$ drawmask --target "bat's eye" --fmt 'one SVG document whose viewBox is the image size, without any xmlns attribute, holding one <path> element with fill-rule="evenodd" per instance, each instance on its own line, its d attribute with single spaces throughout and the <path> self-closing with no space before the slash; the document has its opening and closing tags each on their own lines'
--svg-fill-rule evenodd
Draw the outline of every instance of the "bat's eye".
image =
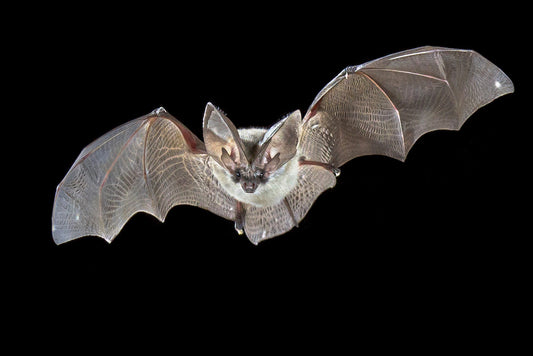
<svg viewBox="0 0 533 356">
<path fill-rule="evenodd" d="M 259 170 L 257 171 L 256 171 L 254 175 L 256 175 L 254 176 L 260 179 L 264 179 L 265 176 L 264 171 L 260 170 Z"/>
<path fill-rule="evenodd" d="M 234 174 L 236 179 L 240 179 L 241 178 L 241 174 L 240 170 L 236 170 Z"/>
</svg>

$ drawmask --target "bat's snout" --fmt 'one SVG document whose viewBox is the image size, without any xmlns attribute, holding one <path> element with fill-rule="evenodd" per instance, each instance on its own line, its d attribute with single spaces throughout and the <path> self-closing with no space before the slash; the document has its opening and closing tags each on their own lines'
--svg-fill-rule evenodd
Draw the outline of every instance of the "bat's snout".
<svg viewBox="0 0 533 356">
<path fill-rule="evenodd" d="M 242 182 L 241 185 L 243 190 L 247 193 L 254 193 L 257 188 L 257 184 L 254 182 Z"/>
</svg>

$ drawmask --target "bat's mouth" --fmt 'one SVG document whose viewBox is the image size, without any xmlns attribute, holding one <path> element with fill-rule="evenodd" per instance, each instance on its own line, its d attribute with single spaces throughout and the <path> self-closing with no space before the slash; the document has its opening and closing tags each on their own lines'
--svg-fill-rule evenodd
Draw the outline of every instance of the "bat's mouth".
<svg viewBox="0 0 533 356">
<path fill-rule="evenodd" d="M 241 182 L 242 189 L 247 193 L 254 193 L 257 188 L 257 184 L 253 182 L 243 182 L 242 184 Z"/>
</svg>

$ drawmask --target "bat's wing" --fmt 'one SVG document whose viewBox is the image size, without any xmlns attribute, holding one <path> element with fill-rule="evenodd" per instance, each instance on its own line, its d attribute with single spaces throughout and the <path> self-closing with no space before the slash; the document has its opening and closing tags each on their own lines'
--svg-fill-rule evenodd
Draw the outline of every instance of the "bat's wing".
<svg viewBox="0 0 533 356">
<path fill-rule="evenodd" d="M 257 244 L 263 240 L 277 236 L 290 230 L 298 224 L 305 216 L 319 195 L 325 190 L 334 186 L 336 182 L 335 175 L 330 171 L 326 170 L 321 167 L 310 165 L 305 165 L 300 167 L 298 174 L 298 181 L 297 185 L 285 198 L 277 204 L 266 207 L 259 207 L 249 206 L 246 210 L 245 224 L 244 228 L 247 236 L 252 243 Z"/>
<path fill-rule="evenodd" d="M 512 81 L 496 66 L 474 51 L 432 47 L 422 47 L 386 56 L 362 65 L 346 68 L 317 95 L 304 118 L 300 150 L 307 160 L 322 162 L 337 167 L 358 156 L 379 154 L 389 156 L 403 161 L 416 140 L 425 133 L 439 129 L 458 130 L 470 115 L 482 106 L 501 96 L 514 91 Z"/>
<path fill-rule="evenodd" d="M 161 108 L 145 116 L 129 122 L 109 132 L 85 148 L 57 188 L 52 217 L 53 240 L 58 244 L 86 235 L 100 236 L 109 242 L 117 235 L 123 226 L 135 212 L 143 211 L 153 215 L 163 221 L 169 209 L 178 204 L 186 204 L 201 207 L 230 220 L 235 220 L 235 201 L 222 190 L 209 168 L 204 144 L 181 123 Z"/>
</svg>

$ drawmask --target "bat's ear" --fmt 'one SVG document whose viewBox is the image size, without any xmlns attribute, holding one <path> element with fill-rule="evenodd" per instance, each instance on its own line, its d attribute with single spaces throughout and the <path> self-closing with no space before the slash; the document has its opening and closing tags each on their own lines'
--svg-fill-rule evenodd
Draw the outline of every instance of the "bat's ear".
<svg viewBox="0 0 533 356">
<path fill-rule="evenodd" d="M 237 130 L 233 123 L 220 111 L 211 103 L 208 103 L 205 110 L 203 122 L 203 134 L 207 152 L 211 156 L 228 169 L 232 170 L 241 165 L 247 164 L 247 159 L 244 153 L 244 147 Z"/>
<path fill-rule="evenodd" d="M 293 157 L 296 153 L 299 140 L 301 125 L 301 114 L 298 109 L 271 127 L 265 134 L 262 140 L 260 149 L 254 161 L 255 166 L 263 167 L 270 172 L 274 171 L 280 167 Z"/>
</svg>

